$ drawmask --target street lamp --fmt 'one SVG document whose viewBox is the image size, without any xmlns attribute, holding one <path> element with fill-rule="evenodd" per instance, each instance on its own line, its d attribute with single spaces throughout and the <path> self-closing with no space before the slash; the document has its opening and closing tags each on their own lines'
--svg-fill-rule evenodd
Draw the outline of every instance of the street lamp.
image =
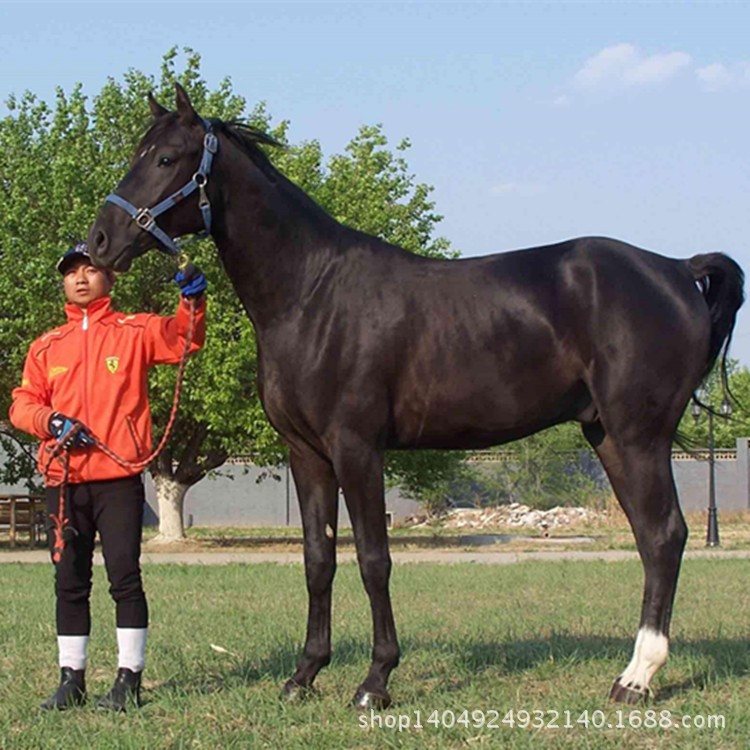
<svg viewBox="0 0 750 750">
<path fill-rule="evenodd" d="M 700 418 L 702 408 L 705 408 L 708 415 L 709 443 L 709 498 L 706 546 L 713 547 L 720 545 L 717 513 L 716 496 L 715 460 L 714 425 L 713 421 L 714 411 L 710 406 L 705 407 L 697 398 L 693 400 L 692 415 L 697 425 Z M 731 415 L 731 403 L 725 394 L 720 407 L 720 415 L 726 419 Z"/>
</svg>

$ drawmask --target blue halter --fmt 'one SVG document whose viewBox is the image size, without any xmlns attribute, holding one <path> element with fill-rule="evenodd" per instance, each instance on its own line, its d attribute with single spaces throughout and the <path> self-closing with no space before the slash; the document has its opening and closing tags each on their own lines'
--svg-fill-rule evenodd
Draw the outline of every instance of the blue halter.
<svg viewBox="0 0 750 750">
<path fill-rule="evenodd" d="M 156 218 L 189 196 L 197 189 L 199 193 L 199 207 L 203 217 L 204 231 L 197 234 L 198 239 L 210 236 L 212 222 L 211 207 L 204 188 L 208 182 L 214 156 L 218 150 L 218 140 L 209 121 L 202 119 L 206 132 L 203 142 L 204 147 L 200 165 L 190 181 L 184 186 L 151 208 L 137 208 L 125 199 L 114 193 L 107 196 L 105 201 L 114 204 L 127 212 L 140 228 L 150 233 L 167 249 L 162 251 L 178 256 L 181 251 L 175 240 L 167 235 L 156 223 Z"/>
</svg>

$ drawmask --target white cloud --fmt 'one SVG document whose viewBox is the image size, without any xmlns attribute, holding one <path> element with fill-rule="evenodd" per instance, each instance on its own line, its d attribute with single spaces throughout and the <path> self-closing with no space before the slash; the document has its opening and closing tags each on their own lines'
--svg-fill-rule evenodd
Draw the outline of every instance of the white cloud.
<svg viewBox="0 0 750 750">
<path fill-rule="evenodd" d="M 601 92 L 610 93 L 629 89 L 663 86 L 684 72 L 690 72 L 698 89 L 706 93 L 750 89 L 750 61 L 716 62 L 699 67 L 688 53 L 683 51 L 660 52 L 648 55 L 635 45 L 622 42 L 605 47 L 585 61 L 579 70 L 561 87 L 551 99 L 551 106 L 558 109 L 571 106 L 579 94 Z"/>
<path fill-rule="evenodd" d="M 605 48 L 588 59 L 572 79 L 572 86 L 579 90 L 611 89 L 626 86 L 658 85 L 671 79 L 682 70 L 691 65 L 691 56 L 680 51 L 654 54 L 646 57 L 634 44 L 620 43 Z"/>
<path fill-rule="evenodd" d="M 574 86 L 581 89 L 594 88 L 608 80 L 617 77 L 632 61 L 636 56 L 636 48 L 632 45 L 622 43 L 605 48 L 587 60 L 583 66 L 574 76 L 572 81 Z"/>
<path fill-rule="evenodd" d="M 647 85 L 663 83 L 673 77 L 681 70 L 691 65 L 691 56 L 681 51 L 662 54 L 656 54 L 641 60 L 631 67 L 626 68 L 623 74 L 623 81 L 628 85 Z"/>
<path fill-rule="evenodd" d="M 750 86 L 750 63 L 740 62 L 730 66 L 720 63 L 715 63 L 696 69 L 696 76 L 701 87 L 704 91 L 713 92 L 746 86 Z"/>
<path fill-rule="evenodd" d="M 731 84 L 732 77 L 727 67 L 720 63 L 715 63 L 696 70 L 696 75 L 700 83 L 705 90 L 714 91 L 725 88 Z"/>
</svg>

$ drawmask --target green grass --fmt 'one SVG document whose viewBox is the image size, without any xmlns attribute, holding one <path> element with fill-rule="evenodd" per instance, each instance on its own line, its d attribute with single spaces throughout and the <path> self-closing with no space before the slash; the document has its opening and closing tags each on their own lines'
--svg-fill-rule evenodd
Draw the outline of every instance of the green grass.
<svg viewBox="0 0 750 750">
<path fill-rule="evenodd" d="M 144 708 L 124 716 L 101 714 L 88 707 L 59 714 L 40 714 L 36 707 L 57 682 L 51 566 L 4 564 L 0 568 L 0 748 L 215 748 L 477 748 L 746 748 L 750 734 L 750 599 L 747 595 L 747 564 L 739 560 L 698 560 L 685 562 L 676 608 L 671 660 L 656 678 L 650 708 L 676 716 L 722 714 L 727 718 L 724 730 L 596 729 L 577 725 L 573 729 L 437 728 L 424 724 L 431 711 L 498 711 L 501 717 L 510 709 L 548 711 L 570 712 L 574 721 L 584 711 L 602 710 L 613 724 L 618 708 L 605 700 L 612 680 L 629 660 L 638 619 L 643 578 L 638 562 L 528 562 L 512 566 L 470 566 L 398 565 L 393 571 L 392 590 L 403 657 L 389 684 L 395 703 L 382 717 L 422 716 L 423 730 L 361 729 L 359 714 L 346 705 L 370 664 L 370 614 L 355 566 L 340 566 L 334 594 L 334 655 L 332 664 L 319 675 L 317 695 L 296 706 L 278 702 L 278 688 L 293 671 L 305 633 L 306 595 L 302 567 L 265 565 L 198 566 L 152 565 L 144 570 L 152 617 Z M 103 569 L 96 569 L 88 686 L 93 699 L 108 689 L 116 667 L 113 613 Z M 210 644 L 223 647 L 231 654 L 217 653 Z"/>
</svg>

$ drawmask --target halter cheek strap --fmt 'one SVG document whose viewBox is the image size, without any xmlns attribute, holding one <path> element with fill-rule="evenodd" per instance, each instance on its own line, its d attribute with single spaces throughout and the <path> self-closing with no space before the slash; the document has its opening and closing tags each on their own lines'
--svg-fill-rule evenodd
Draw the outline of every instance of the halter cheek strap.
<svg viewBox="0 0 750 750">
<path fill-rule="evenodd" d="M 210 235 L 212 223 L 211 207 L 205 189 L 208 182 L 214 157 L 218 150 L 218 140 L 211 123 L 204 119 L 203 124 L 206 130 L 203 142 L 203 153 L 199 167 L 189 182 L 181 188 L 151 208 L 138 208 L 114 192 L 106 197 L 105 202 L 111 203 L 126 211 L 141 229 L 150 233 L 161 243 L 160 250 L 177 256 L 181 251 L 174 239 L 169 237 L 156 223 L 156 218 L 170 209 L 197 190 L 199 191 L 199 206 L 203 219 L 204 231 L 195 235 L 201 239 Z"/>
</svg>

